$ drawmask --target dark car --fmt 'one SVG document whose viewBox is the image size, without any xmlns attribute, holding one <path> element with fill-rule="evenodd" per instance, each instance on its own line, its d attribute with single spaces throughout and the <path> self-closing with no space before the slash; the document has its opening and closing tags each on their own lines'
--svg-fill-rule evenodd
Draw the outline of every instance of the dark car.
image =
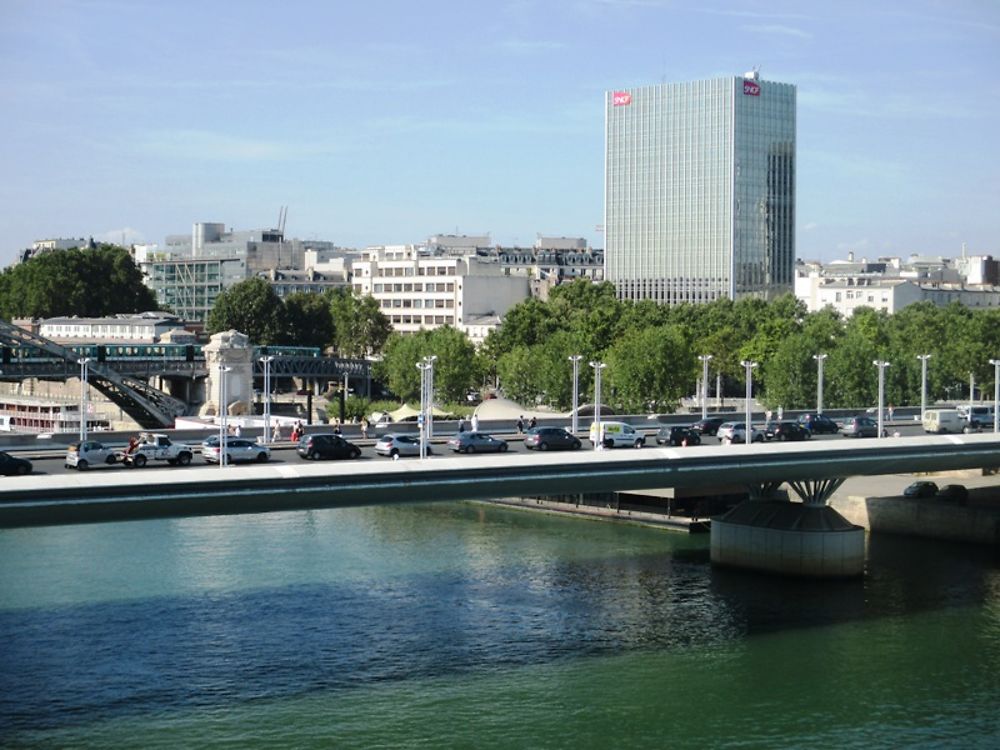
<svg viewBox="0 0 1000 750">
<path fill-rule="evenodd" d="M 508 448 L 507 442 L 486 433 L 478 432 L 461 432 L 449 439 L 448 445 L 453 451 L 461 453 L 494 452 L 505 452 Z"/>
<path fill-rule="evenodd" d="M 6 452 L 0 451 L 0 473 L 7 476 L 20 475 L 26 475 L 32 473 L 33 467 L 30 461 L 17 457 L 12 456 Z"/>
<path fill-rule="evenodd" d="M 716 436 L 719 428 L 726 420 L 719 417 L 711 417 L 699 420 L 690 425 L 690 429 L 702 435 Z"/>
<path fill-rule="evenodd" d="M 808 413 L 798 416 L 798 423 L 812 433 L 817 434 L 837 434 L 840 429 L 837 423 L 825 415 L 820 415 L 813 413 Z"/>
<path fill-rule="evenodd" d="M 772 425 L 770 429 L 765 428 L 765 435 L 769 440 L 772 439 L 779 441 L 799 441 L 811 439 L 812 432 L 797 422 L 783 421 Z"/>
<path fill-rule="evenodd" d="M 327 459 L 358 459 L 361 455 L 361 449 L 341 436 L 333 433 L 317 433 L 304 436 L 296 445 L 296 451 L 301 458 L 310 460 Z"/>
<path fill-rule="evenodd" d="M 842 431 L 845 437 L 878 437 L 878 425 L 876 421 L 869 417 L 865 416 L 855 416 L 844 421 Z"/>
<path fill-rule="evenodd" d="M 690 426 L 663 426 L 658 431 L 656 437 L 656 443 L 659 445 L 682 446 L 692 446 L 701 444 L 700 434 Z"/>
<path fill-rule="evenodd" d="M 547 427 L 542 426 L 529 429 L 524 440 L 525 448 L 543 451 L 563 449 L 568 450 L 578 450 L 582 444 L 580 440 L 563 428 L 559 427 Z"/>
<path fill-rule="evenodd" d="M 928 481 L 917 481 L 906 487 L 903 493 L 905 497 L 914 498 L 923 498 L 932 497 L 938 493 L 938 487 L 934 482 Z"/>
<path fill-rule="evenodd" d="M 955 502 L 959 504 L 965 504 L 968 498 L 968 489 L 963 485 L 957 484 L 943 485 L 937 492 L 937 498 L 942 500 Z"/>
</svg>

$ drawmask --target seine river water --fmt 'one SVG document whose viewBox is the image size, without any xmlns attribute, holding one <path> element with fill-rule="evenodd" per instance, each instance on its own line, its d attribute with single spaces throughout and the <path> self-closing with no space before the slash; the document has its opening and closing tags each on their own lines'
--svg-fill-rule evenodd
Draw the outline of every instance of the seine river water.
<svg viewBox="0 0 1000 750">
<path fill-rule="evenodd" d="M 88 525 L 0 531 L 0 747 L 577 748 L 748 748 L 999 747 L 1000 743 L 1000 564 L 991 550 L 884 536 L 869 539 L 869 572 L 862 581 L 804 582 L 711 568 L 706 537 L 527 513 L 477 504 L 443 504 Z"/>
</svg>

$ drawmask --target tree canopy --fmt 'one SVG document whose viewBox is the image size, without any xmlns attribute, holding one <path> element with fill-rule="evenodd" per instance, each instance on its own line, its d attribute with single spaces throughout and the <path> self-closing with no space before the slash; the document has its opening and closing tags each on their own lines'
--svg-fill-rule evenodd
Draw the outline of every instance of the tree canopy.
<svg viewBox="0 0 1000 750">
<path fill-rule="evenodd" d="M 0 276 L 0 316 L 6 319 L 19 318 L 46 318 L 62 316 L 100 317 L 121 313 L 133 313 L 155 310 L 159 307 L 154 294 L 143 282 L 142 275 L 127 250 L 116 245 L 102 244 L 93 249 L 74 249 L 44 253 L 19 264 L 6 268 Z"/>
</svg>

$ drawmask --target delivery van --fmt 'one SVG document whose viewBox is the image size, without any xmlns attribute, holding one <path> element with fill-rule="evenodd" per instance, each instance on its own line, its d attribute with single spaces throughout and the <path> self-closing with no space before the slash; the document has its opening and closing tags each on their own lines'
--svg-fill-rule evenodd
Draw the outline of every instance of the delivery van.
<svg viewBox="0 0 1000 750">
<path fill-rule="evenodd" d="M 926 433 L 942 434 L 943 433 L 961 433 L 966 426 L 966 422 L 960 415 L 957 409 L 929 409 L 925 411 L 922 423 L 923 428 Z"/>
<path fill-rule="evenodd" d="M 630 425 L 624 422 L 604 421 L 599 425 L 604 439 L 604 447 L 630 447 L 641 448 L 645 442 L 645 436 Z M 589 438 L 591 443 L 595 445 L 600 441 L 597 432 L 598 426 L 596 422 L 591 424 Z"/>
</svg>

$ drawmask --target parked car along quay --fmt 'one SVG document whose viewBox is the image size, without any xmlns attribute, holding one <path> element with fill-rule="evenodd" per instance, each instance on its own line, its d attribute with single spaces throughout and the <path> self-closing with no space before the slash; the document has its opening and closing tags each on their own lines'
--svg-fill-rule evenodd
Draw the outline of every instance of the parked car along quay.
<svg viewBox="0 0 1000 750">
<path fill-rule="evenodd" d="M 642 448 L 645 443 L 645 436 L 639 432 L 631 425 L 623 422 L 607 421 L 599 424 L 595 422 L 590 425 L 589 438 L 591 444 L 596 444 L 599 439 L 597 433 L 599 428 L 603 438 L 603 447 L 608 448 L 625 447 Z"/>
<path fill-rule="evenodd" d="M 577 450 L 581 448 L 582 444 L 580 440 L 563 428 L 559 427 L 535 427 L 528 430 L 524 439 L 524 446 L 531 450 L 537 449 L 541 451 L 554 450 Z"/>
<path fill-rule="evenodd" d="M 118 460 L 118 454 L 116 450 L 97 441 L 76 442 L 69 445 L 64 464 L 66 468 L 74 468 L 80 471 L 86 470 L 91 466 L 116 464 Z"/>
<path fill-rule="evenodd" d="M 262 463 L 270 460 L 271 451 L 269 446 L 246 439 L 227 436 L 224 442 L 224 447 L 227 463 L 254 462 Z M 217 440 L 214 445 L 210 444 L 203 444 L 201 452 L 205 461 L 209 463 L 218 463 L 220 459 L 220 446 Z"/>
<path fill-rule="evenodd" d="M 33 468 L 32 464 L 29 460 L 13 456 L 3 451 L 0 451 L 0 474 L 7 476 L 17 476 L 26 475 L 32 473 Z"/>
<path fill-rule="evenodd" d="M 797 422 L 789 421 L 773 421 L 766 424 L 764 430 L 764 435 L 766 440 L 789 441 L 801 441 L 811 439 L 812 435 L 811 431 Z"/>
<path fill-rule="evenodd" d="M 869 417 L 860 415 L 845 420 L 841 429 L 842 433 L 845 437 L 855 437 L 859 438 L 868 437 L 878 437 L 878 425 L 876 421 Z M 883 430 L 886 435 L 887 431 Z"/>
<path fill-rule="evenodd" d="M 658 445 L 681 446 L 695 446 L 701 444 L 701 438 L 699 432 L 692 428 L 694 426 L 663 426 L 658 431 L 655 439 Z"/>
<path fill-rule="evenodd" d="M 495 452 L 506 452 L 508 448 L 508 443 L 502 439 L 496 438 L 489 434 L 480 432 L 460 432 L 448 440 L 448 446 L 452 451 L 460 453 Z"/>
<path fill-rule="evenodd" d="M 414 435 L 393 433 L 389 433 L 379 437 L 375 444 L 375 452 L 379 455 L 395 458 L 401 456 L 420 456 L 420 437 Z M 432 454 L 432 449 L 429 441 L 425 441 L 427 455 Z"/>
<path fill-rule="evenodd" d="M 708 417 L 710 418 L 701 419 L 693 423 L 690 428 L 702 435 L 714 436 L 717 435 L 718 429 L 727 421 L 723 418 L 717 417 Z"/>
<path fill-rule="evenodd" d="M 812 433 L 819 434 L 837 434 L 840 430 L 839 425 L 833 420 L 826 416 L 813 413 L 807 413 L 799 416 L 797 422 Z"/>
<path fill-rule="evenodd" d="M 725 443 L 747 443 L 746 426 L 744 422 L 728 422 L 719 427 L 717 434 L 719 440 Z M 763 442 L 765 439 L 763 433 L 751 424 L 750 431 L 750 442 Z"/>
<path fill-rule="evenodd" d="M 347 440 L 340 435 L 333 433 L 316 433 L 307 435 L 298 441 L 295 449 L 300 458 L 309 460 L 332 459 L 355 459 L 360 458 L 362 452 L 360 447 Z"/>
</svg>

